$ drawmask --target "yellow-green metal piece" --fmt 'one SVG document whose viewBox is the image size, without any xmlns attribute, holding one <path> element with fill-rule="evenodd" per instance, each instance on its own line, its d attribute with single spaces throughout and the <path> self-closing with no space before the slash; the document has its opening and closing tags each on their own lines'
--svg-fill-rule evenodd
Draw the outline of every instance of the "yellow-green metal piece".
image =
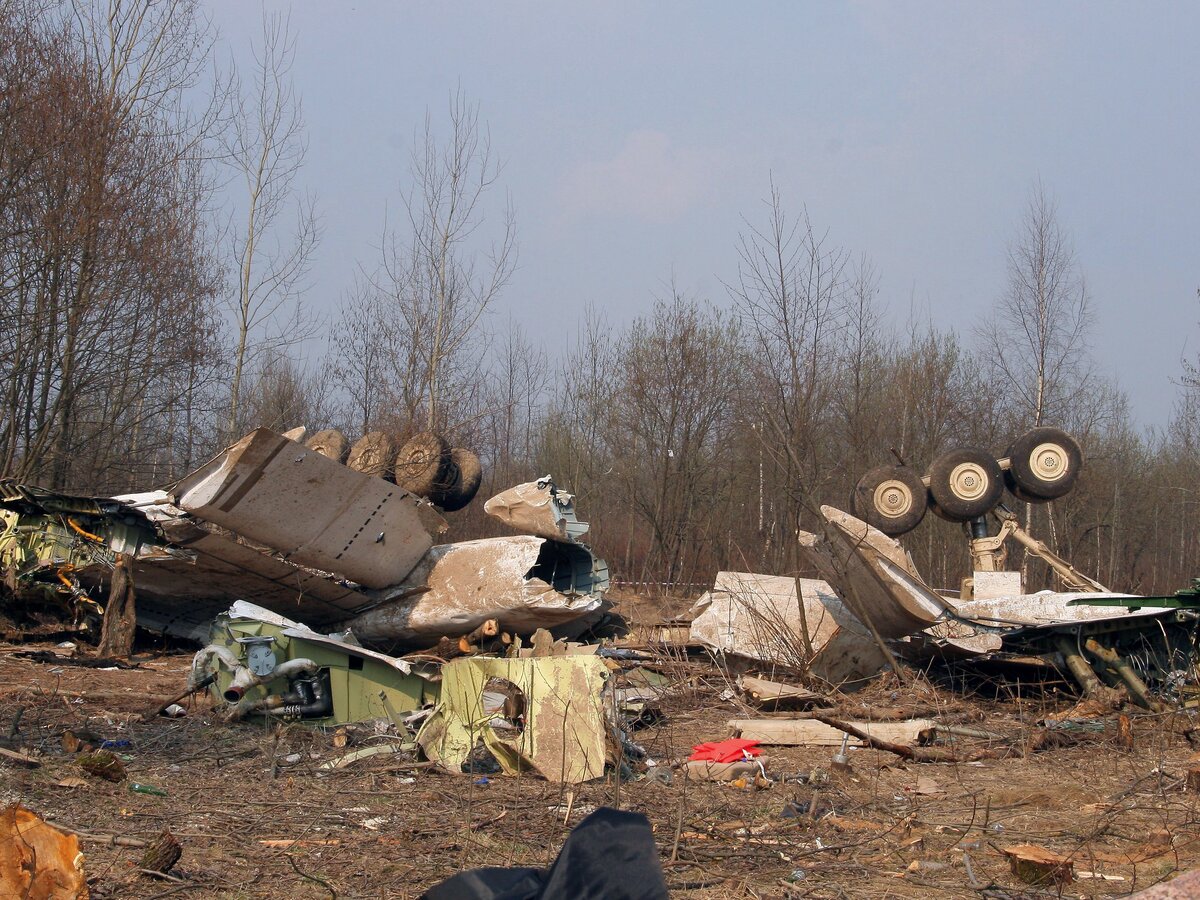
<svg viewBox="0 0 1200 900">
<path fill-rule="evenodd" d="M 320 667 L 328 670 L 334 714 L 327 717 L 302 720 L 304 724 L 324 726 L 391 718 L 399 712 L 407 712 L 419 709 L 437 699 L 437 685 L 414 673 L 406 673 L 366 651 L 357 654 L 352 647 L 339 648 L 321 640 L 319 634 L 310 639 L 298 635 L 299 628 L 254 619 L 220 616 L 215 624 L 211 643 L 227 647 L 242 660 L 246 661 L 245 644 L 239 643 L 238 638 L 268 637 L 274 639 L 270 646 L 278 663 L 297 658 L 311 659 Z M 281 678 L 251 689 L 245 694 L 248 701 L 288 691 L 287 679 Z M 221 667 L 211 691 L 221 698 L 232 680 L 232 673 Z"/>
<path fill-rule="evenodd" d="M 477 657 L 456 659 L 442 667 L 441 697 L 437 706 L 417 737 L 427 757 L 457 771 L 480 740 L 509 775 L 530 769 L 555 782 L 577 783 L 603 777 L 606 754 L 607 728 L 602 695 L 608 669 L 602 659 L 593 655 L 531 658 L 495 658 Z M 485 690 L 496 690 L 497 680 L 509 691 L 513 707 L 502 712 L 485 703 Z"/>
<path fill-rule="evenodd" d="M 35 574 L 40 570 L 52 571 L 66 567 L 77 569 L 99 564 L 111 569 L 118 551 L 135 555 L 142 545 L 153 538 L 153 532 L 146 528 L 139 528 L 111 517 L 100 515 L 93 519 L 82 516 L 69 517 L 64 515 L 22 513 L 7 509 L 0 509 L 0 569 L 12 573 L 19 579 Z M 76 528 L 70 527 L 70 521 L 75 521 Z"/>
</svg>

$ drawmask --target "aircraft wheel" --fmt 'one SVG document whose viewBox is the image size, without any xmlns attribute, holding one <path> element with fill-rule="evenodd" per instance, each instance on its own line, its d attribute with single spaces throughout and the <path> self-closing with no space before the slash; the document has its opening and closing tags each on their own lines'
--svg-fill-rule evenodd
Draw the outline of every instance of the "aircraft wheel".
<svg viewBox="0 0 1200 900">
<path fill-rule="evenodd" d="M 888 535 L 895 536 L 910 531 L 922 521 L 927 507 L 926 489 L 919 474 L 912 468 L 905 466 L 880 466 L 869 471 L 860 479 L 855 488 L 852 499 L 852 507 L 856 516 Z"/>
<path fill-rule="evenodd" d="M 450 451 L 447 441 L 438 433 L 427 431 L 415 435 L 406 442 L 395 456 L 394 467 L 395 483 L 405 490 L 422 497 L 430 497 L 447 479 L 450 460 Z"/>
<path fill-rule="evenodd" d="M 1061 429 L 1039 426 L 1012 442 L 1007 453 L 1011 463 L 1005 481 L 1013 495 L 1027 502 L 1045 502 L 1063 496 L 1073 488 L 1082 465 L 1082 451 L 1075 439 Z"/>
<path fill-rule="evenodd" d="M 446 483 L 430 495 L 431 502 L 448 512 L 460 510 L 469 504 L 476 494 L 480 486 L 482 478 L 482 468 L 478 456 L 467 449 L 455 448 L 450 451 L 450 460 L 447 468 Z"/>
<path fill-rule="evenodd" d="M 364 435 L 351 447 L 346 463 L 349 468 L 370 475 L 392 480 L 391 464 L 395 453 L 394 444 L 391 437 L 386 432 L 374 431 Z"/>
<path fill-rule="evenodd" d="M 929 489 L 940 511 L 951 521 L 968 521 L 985 514 L 997 505 L 1004 490 L 1002 472 L 996 459 L 980 448 L 968 447 L 950 451 L 937 458 L 931 467 Z"/>
<path fill-rule="evenodd" d="M 345 462 L 349 448 L 349 442 L 345 435 L 338 429 L 327 429 L 318 432 L 310 437 L 305 443 L 306 447 L 321 455 L 340 463 Z"/>
</svg>

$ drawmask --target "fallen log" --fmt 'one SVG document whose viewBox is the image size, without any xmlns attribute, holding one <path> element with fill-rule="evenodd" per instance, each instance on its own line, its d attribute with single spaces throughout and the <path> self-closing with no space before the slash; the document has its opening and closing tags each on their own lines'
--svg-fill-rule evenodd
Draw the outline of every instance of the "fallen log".
<svg viewBox="0 0 1200 900">
<path fill-rule="evenodd" d="M 19 658 L 29 659 L 36 662 L 61 666 L 70 666 L 101 669 L 113 668 L 122 669 L 136 669 L 141 668 L 136 664 L 109 656 L 93 658 L 76 658 L 59 655 L 47 650 L 38 651 L 20 651 L 12 654 Z"/>
<path fill-rule="evenodd" d="M 494 618 L 489 618 L 472 631 L 458 639 L 457 647 L 464 655 L 478 652 L 479 648 L 477 644 L 486 638 L 496 637 L 499 633 L 499 627 L 498 620 Z"/>
<path fill-rule="evenodd" d="M 137 849 L 143 849 L 148 846 L 148 842 L 142 839 L 119 835 L 115 835 L 104 833 L 91 833 L 63 827 L 81 841 L 93 842 L 113 846 L 127 847 Z"/>
<path fill-rule="evenodd" d="M 916 746 L 892 742 L 873 736 L 865 730 L 859 727 L 822 714 L 817 714 L 813 718 L 857 738 L 870 747 L 890 752 L 904 759 L 919 762 L 964 762 L 985 759 L 1005 758 L 1021 753 L 1006 748 L 999 750 L 977 750 L 967 754 L 961 754 L 946 748 Z"/>
<path fill-rule="evenodd" d="M 756 706 L 771 705 L 778 709 L 783 706 L 803 704 L 812 705 L 828 705 L 829 701 L 821 694 L 799 686 L 769 680 L 748 675 L 741 675 L 738 680 L 738 686 Z"/>
</svg>

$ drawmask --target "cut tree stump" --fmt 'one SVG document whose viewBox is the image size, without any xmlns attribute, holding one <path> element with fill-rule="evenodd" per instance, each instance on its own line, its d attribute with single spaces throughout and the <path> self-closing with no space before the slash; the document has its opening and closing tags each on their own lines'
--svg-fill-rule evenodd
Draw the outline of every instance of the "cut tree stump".
<svg viewBox="0 0 1200 900">
<path fill-rule="evenodd" d="M 1002 849 L 1008 858 L 1013 875 L 1030 884 L 1041 885 L 1055 884 L 1061 886 L 1068 884 L 1074 880 L 1073 864 L 1069 858 L 1035 845 L 1023 844 Z"/>
<path fill-rule="evenodd" d="M 99 750 L 94 752 L 81 754 L 78 758 L 79 765 L 87 772 L 114 783 L 120 782 L 126 778 L 126 774 L 124 766 L 119 758 L 111 752 L 103 750 Z"/>
<path fill-rule="evenodd" d="M 147 847 L 141 859 L 140 868 L 165 874 L 169 872 L 179 860 L 182 854 L 182 848 L 180 842 L 168 830 L 164 830 L 158 838 Z"/>
</svg>

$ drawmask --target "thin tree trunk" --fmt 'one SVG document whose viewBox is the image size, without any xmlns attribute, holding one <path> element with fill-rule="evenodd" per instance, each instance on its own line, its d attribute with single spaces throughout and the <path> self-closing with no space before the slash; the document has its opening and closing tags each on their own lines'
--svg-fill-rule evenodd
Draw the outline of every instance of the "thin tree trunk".
<svg viewBox="0 0 1200 900">
<path fill-rule="evenodd" d="M 131 564 L 131 558 L 125 554 L 118 554 L 111 582 L 108 602 L 103 617 L 100 640 L 97 653 L 100 658 L 117 658 L 128 657 L 132 651 L 136 620 L 136 606 Z"/>
</svg>

